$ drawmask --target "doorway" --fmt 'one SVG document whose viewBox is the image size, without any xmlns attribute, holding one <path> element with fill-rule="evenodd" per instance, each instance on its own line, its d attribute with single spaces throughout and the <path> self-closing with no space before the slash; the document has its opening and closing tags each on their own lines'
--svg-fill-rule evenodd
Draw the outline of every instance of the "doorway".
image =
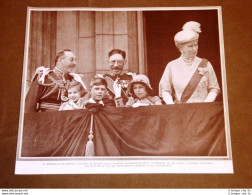
<svg viewBox="0 0 252 195">
<path fill-rule="evenodd" d="M 199 39 L 199 44 L 198 57 L 208 59 L 212 64 L 216 74 L 220 87 L 222 86 L 221 76 L 220 55 L 219 39 L 218 22 L 218 14 L 217 10 L 177 10 L 173 11 L 169 10 L 170 11 L 144 11 L 143 14 L 145 22 L 146 48 L 148 77 L 149 77 L 151 84 L 155 91 L 155 95 L 158 95 L 158 85 L 167 64 L 169 62 L 179 57 L 180 53 L 176 47 L 174 41 L 174 37 L 177 32 L 181 31 L 184 24 L 189 21 L 198 21 L 201 25 L 201 31 Z M 219 100 L 221 99 L 219 95 Z"/>
</svg>

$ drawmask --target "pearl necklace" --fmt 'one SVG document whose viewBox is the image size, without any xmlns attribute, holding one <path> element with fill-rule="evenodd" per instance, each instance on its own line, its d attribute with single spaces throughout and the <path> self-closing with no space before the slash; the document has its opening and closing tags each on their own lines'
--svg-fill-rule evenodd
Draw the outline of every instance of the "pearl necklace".
<svg viewBox="0 0 252 195">
<path fill-rule="evenodd" d="M 191 72 L 195 67 L 195 65 L 194 60 L 190 59 L 185 59 L 184 60 L 183 55 L 180 60 L 180 64 L 184 72 L 184 73 L 188 74 L 192 73 Z"/>
</svg>

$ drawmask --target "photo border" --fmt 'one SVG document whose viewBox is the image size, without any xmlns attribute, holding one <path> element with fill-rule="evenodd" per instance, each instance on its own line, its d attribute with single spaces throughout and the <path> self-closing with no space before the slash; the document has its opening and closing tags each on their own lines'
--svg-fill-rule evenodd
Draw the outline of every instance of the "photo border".
<svg viewBox="0 0 252 195">
<path fill-rule="evenodd" d="M 228 101 L 226 78 L 225 58 L 224 49 L 223 24 L 222 17 L 222 11 L 220 6 L 209 6 L 205 7 L 163 7 L 121 8 L 44 8 L 27 7 L 27 11 L 26 32 L 23 68 L 22 82 L 21 103 L 20 108 L 19 123 L 18 142 L 16 160 L 16 167 L 15 174 L 69 174 L 73 173 L 78 174 L 92 174 L 103 173 L 110 174 L 119 173 L 198 173 L 196 170 L 191 172 L 181 171 L 176 169 L 180 167 L 180 163 L 171 166 L 170 162 L 176 161 L 178 162 L 182 161 L 186 161 L 186 169 L 189 169 L 195 160 L 199 161 L 210 162 L 210 168 L 214 169 L 212 171 L 202 165 L 205 171 L 199 173 L 232 173 L 233 173 L 232 156 L 231 140 L 229 120 Z M 194 156 L 187 157 L 183 156 L 138 156 L 116 157 L 21 157 L 24 114 L 24 103 L 26 87 L 26 79 L 28 64 L 28 57 L 30 30 L 30 23 L 31 19 L 30 17 L 31 11 L 151 11 L 164 10 L 162 11 L 181 10 L 211 10 L 213 9 L 218 10 L 219 45 L 220 49 L 221 70 L 224 113 L 227 156 L 210 157 Z M 64 163 L 58 166 L 59 170 L 55 171 L 48 167 L 52 172 L 45 171 L 44 168 L 40 169 L 46 161 L 50 167 L 50 162 L 57 162 L 62 161 L 67 162 L 72 161 L 76 166 L 75 161 L 80 161 L 84 159 L 92 163 L 98 160 L 111 161 L 117 160 L 124 161 L 135 161 L 135 160 L 149 163 L 149 161 L 165 161 L 169 163 L 164 166 L 153 167 L 146 172 L 143 170 L 139 172 L 138 167 L 132 171 L 128 171 L 129 166 L 126 169 L 115 172 L 110 168 L 114 167 L 106 167 L 105 172 L 101 170 L 98 172 L 94 171 L 89 173 L 87 167 L 84 167 L 83 171 L 76 172 L 71 165 Z M 65 169 L 66 166 L 73 172 L 61 172 L 60 169 Z M 34 162 L 39 163 L 34 166 L 33 170 L 30 165 L 31 161 L 34 165 Z M 218 166 L 215 170 L 211 165 Z M 222 168 L 228 166 L 227 170 Z M 175 172 L 171 170 L 174 169 L 178 171 Z M 219 167 L 219 166 L 221 166 L 222 172 Z M 198 163 L 196 166 L 200 166 Z M 99 168 L 98 166 L 93 168 Z M 31 170 L 36 172 L 30 172 Z M 80 168 L 81 165 L 77 167 Z"/>
</svg>

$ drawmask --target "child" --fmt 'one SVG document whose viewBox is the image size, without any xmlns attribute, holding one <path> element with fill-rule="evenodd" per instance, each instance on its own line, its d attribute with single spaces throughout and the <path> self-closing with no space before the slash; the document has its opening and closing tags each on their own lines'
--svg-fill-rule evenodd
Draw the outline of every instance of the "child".
<svg viewBox="0 0 252 195">
<path fill-rule="evenodd" d="M 106 96 L 107 92 L 107 83 L 105 79 L 101 76 L 97 75 L 91 80 L 90 85 L 90 98 L 84 103 L 85 105 L 85 107 L 87 107 L 86 104 L 99 104 L 103 106 L 106 104 L 103 102 L 103 98 Z"/>
<path fill-rule="evenodd" d="M 162 105 L 162 103 L 161 99 L 157 96 L 151 96 L 153 90 L 150 84 L 150 82 L 147 76 L 140 74 L 135 76 L 129 85 L 129 90 L 133 97 L 126 103 L 126 106 L 130 106 L 135 107 L 141 106 L 158 105 Z"/>
<path fill-rule="evenodd" d="M 84 107 L 84 98 L 83 98 L 86 93 L 83 87 L 80 82 L 75 81 L 73 81 L 69 84 L 67 92 L 68 94 L 68 101 L 61 104 L 59 111 L 66 110 L 70 110 L 83 109 Z"/>
</svg>

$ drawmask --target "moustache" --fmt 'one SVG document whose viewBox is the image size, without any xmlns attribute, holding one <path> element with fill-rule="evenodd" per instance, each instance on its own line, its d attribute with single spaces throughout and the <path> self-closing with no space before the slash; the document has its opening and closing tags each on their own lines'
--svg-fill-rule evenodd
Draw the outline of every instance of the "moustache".
<svg viewBox="0 0 252 195">
<path fill-rule="evenodd" d="M 77 66 L 74 64 L 72 64 L 67 67 L 71 68 L 75 68 Z"/>
<path fill-rule="evenodd" d="M 111 68 L 111 69 L 116 70 L 123 70 L 123 66 L 116 66 L 112 65 Z"/>
</svg>

